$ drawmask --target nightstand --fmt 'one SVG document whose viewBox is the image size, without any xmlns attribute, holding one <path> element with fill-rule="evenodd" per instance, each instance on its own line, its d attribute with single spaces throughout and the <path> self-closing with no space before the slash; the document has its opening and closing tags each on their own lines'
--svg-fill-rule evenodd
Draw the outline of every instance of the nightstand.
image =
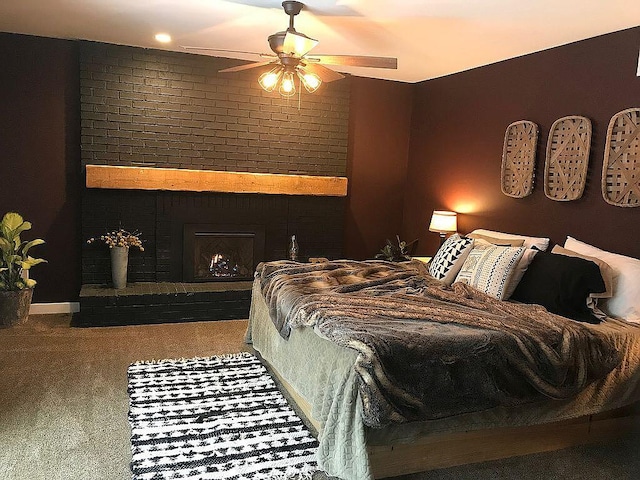
<svg viewBox="0 0 640 480">
<path fill-rule="evenodd" d="M 411 256 L 412 260 L 418 260 L 426 264 L 427 264 L 431 261 L 432 257 L 428 256 Z"/>
</svg>

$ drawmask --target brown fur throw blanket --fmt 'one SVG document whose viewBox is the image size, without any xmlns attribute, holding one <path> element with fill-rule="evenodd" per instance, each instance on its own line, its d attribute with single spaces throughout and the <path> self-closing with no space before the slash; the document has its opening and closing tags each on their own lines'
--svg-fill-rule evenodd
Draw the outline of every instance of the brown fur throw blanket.
<svg viewBox="0 0 640 480">
<path fill-rule="evenodd" d="M 288 338 L 292 327 L 310 326 L 322 337 L 358 352 L 355 368 L 358 375 L 365 424 L 371 427 L 381 427 L 387 424 L 439 418 L 500 406 L 514 406 L 548 397 L 554 399 L 569 399 L 594 380 L 605 375 L 621 361 L 613 342 L 590 326 L 547 312 L 543 307 L 496 300 L 466 285 L 457 283 L 450 288 L 429 276 L 417 262 L 395 263 L 380 261 L 359 262 L 343 260 L 310 264 L 282 261 L 259 264 L 256 274 L 272 318 L 282 337 Z"/>
</svg>

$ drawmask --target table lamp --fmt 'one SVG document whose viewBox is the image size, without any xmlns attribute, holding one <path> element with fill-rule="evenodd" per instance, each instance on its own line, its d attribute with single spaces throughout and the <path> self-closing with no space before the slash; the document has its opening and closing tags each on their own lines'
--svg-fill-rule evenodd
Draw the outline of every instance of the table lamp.
<svg viewBox="0 0 640 480">
<path fill-rule="evenodd" d="M 436 210 L 433 213 L 429 227 L 429 231 L 436 232 L 440 234 L 440 244 L 441 246 L 444 242 L 447 233 L 453 233 L 457 231 L 457 212 Z"/>
</svg>

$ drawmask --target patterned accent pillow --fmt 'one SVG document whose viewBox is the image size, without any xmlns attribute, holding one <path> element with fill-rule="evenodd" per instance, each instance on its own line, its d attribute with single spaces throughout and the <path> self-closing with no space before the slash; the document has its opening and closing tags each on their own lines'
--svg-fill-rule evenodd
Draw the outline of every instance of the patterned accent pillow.
<svg viewBox="0 0 640 480">
<path fill-rule="evenodd" d="M 505 298 L 507 285 L 525 250 L 523 247 L 505 247 L 490 245 L 482 245 L 474 248 L 469 254 L 455 280 L 457 282 L 465 283 L 483 292 L 500 300 Z"/>
<path fill-rule="evenodd" d="M 429 271 L 430 275 L 439 280 L 441 280 L 448 285 L 452 283 L 466 258 L 473 246 L 473 239 L 461 237 L 457 232 L 448 238 L 439 249 L 429 265 Z"/>
</svg>

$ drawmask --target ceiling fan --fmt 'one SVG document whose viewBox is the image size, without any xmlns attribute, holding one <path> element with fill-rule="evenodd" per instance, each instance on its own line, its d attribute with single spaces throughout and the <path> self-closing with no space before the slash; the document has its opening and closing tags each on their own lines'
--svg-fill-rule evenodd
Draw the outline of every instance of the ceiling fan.
<svg viewBox="0 0 640 480">
<path fill-rule="evenodd" d="M 286 0 L 282 2 L 283 9 L 289 17 L 289 26 L 286 30 L 275 33 L 268 37 L 269 46 L 273 52 L 268 54 L 201 47 L 182 47 L 188 50 L 201 50 L 258 55 L 266 60 L 224 69 L 219 72 L 236 72 L 269 65 L 275 65 L 272 69 L 260 75 L 258 82 L 264 90 L 271 92 L 278 88 L 279 93 L 284 96 L 291 96 L 296 93 L 295 80 L 296 75 L 305 89 L 311 93 L 315 92 L 323 82 L 329 82 L 341 79 L 343 75 L 325 66 L 327 65 L 397 69 L 397 59 L 388 57 L 340 55 L 310 55 L 309 52 L 320 42 L 294 29 L 294 17 L 300 13 L 304 6 L 302 2 Z"/>
</svg>

